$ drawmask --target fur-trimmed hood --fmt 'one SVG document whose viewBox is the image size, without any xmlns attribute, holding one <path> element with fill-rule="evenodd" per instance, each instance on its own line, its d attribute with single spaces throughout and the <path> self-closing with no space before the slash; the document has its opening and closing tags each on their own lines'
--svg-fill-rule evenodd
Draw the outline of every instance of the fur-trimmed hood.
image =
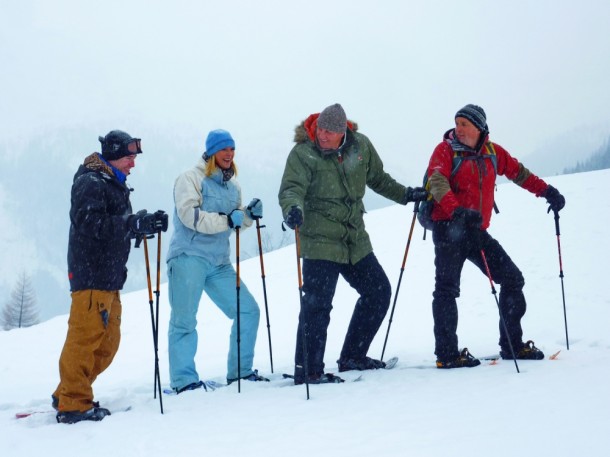
<svg viewBox="0 0 610 457">
<path fill-rule="evenodd" d="M 309 140 L 310 141 L 315 142 L 315 133 L 317 126 L 317 120 L 320 114 L 321 113 L 316 113 L 310 115 L 303 121 L 298 125 L 295 128 L 294 142 L 298 144 L 299 143 L 303 143 Z M 358 126 L 356 122 L 349 120 L 347 122 L 347 126 L 352 132 L 356 132 L 358 130 Z"/>
<path fill-rule="evenodd" d="M 84 162 L 75 176 L 75 179 L 82 174 L 89 172 L 98 172 L 109 178 L 116 178 L 121 184 L 125 184 L 127 176 L 119 170 L 106 161 L 100 153 L 94 152 L 85 158 Z"/>
</svg>

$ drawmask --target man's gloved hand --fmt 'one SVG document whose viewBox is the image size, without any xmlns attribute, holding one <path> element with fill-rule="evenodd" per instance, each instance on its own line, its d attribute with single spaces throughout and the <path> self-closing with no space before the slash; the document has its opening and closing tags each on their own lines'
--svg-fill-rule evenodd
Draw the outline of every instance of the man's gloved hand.
<svg viewBox="0 0 610 457">
<path fill-rule="evenodd" d="M 254 220 L 259 219 L 263 217 L 263 204 L 261 200 L 255 197 L 249 204 L 246 209 L 246 212 L 249 217 Z"/>
<path fill-rule="evenodd" d="M 551 211 L 558 212 L 565 206 L 565 199 L 563 195 L 555 188 L 553 186 L 549 185 L 546 190 L 542 195 L 546 199 L 549 206 L 547 213 Z"/>
<path fill-rule="evenodd" d="M 228 223 L 229 227 L 233 229 L 241 228 L 241 227 L 243 223 L 244 215 L 244 211 L 243 211 L 239 209 L 234 209 L 232 212 L 227 215 Z"/>
<path fill-rule="evenodd" d="M 135 214 L 130 215 L 127 220 L 130 230 L 136 235 L 148 235 L 156 233 L 157 229 L 156 224 L 156 218 L 155 214 L 149 213 L 144 209 L 139 211 Z"/>
<path fill-rule="evenodd" d="M 412 202 L 423 201 L 427 200 L 429 194 L 428 193 L 425 188 L 421 187 L 414 187 L 416 188 L 407 187 L 406 198 L 406 203 Z"/>
<path fill-rule="evenodd" d="M 454 221 L 462 223 L 464 226 L 472 228 L 480 228 L 482 222 L 482 218 L 481 213 L 475 210 L 461 207 L 457 207 L 454 211 L 453 216 Z"/>
<path fill-rule="evenodd" d="M 285 222 L 288 227 L 294 230 L 296 226 L 297 227 L 302 225 L 303 221 L 303 214 L 301 209 L 297 206 L 292 206 L 285 218 Z"/>
<path fill-rule="evenodd" d="M 165 212 L 161 210 L 158 210 L 154 213 L 155 217 L 155 225 L 156 231 L 161 231 L 166 232 L 168 228 L 168 216 Z"/>
</svg>

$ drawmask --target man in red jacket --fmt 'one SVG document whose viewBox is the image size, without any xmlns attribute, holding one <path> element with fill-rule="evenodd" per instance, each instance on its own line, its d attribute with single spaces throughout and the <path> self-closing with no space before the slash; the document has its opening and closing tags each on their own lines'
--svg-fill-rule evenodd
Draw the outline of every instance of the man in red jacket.
<svg viewBox="0 0 610 457">
<path fill-rule="evenodd" d="M 432 154 L 427 172 L 430 192 L 434 200 L 434 207 L 432 211 L 436 274 L 433 306 L 436 364 L 438 368 L 474 367 L 481 363 L 465 349 L 459 351 L 457 333 L 458 314 L 456 300 L 460 291 L 460 277 L 464 262 L 468 259 L 486 274 L 485 265 L 481 251 L 484 253 L 493 281 L 501 286 L 499 301 L 500 312 L 506 324 L 508 336 L 500 327 L 500 356 L 505 359 L 512 359 L 511 344 L 517 359 L 543 360 L 544 355 L 531 341 L 523 342 L 521 320 L 526 310 L 526 302 L 523 293 L 524 279 L 521 272 L 501 246 L 486 230 L 490 224 L 491 213 L 494 205 L 494 191 L 497 175 L 502 175 L 538 197 L 544 197 L 554 212 L 560 211 L 565 206 L 565 199 L 557 190 L 532 173 L 501 146 L 489 141 L 489 132 L 484 110 L 476 105 L 468 104 L 455 114 L 455 128 L 448 130 Z"/>
</svg>

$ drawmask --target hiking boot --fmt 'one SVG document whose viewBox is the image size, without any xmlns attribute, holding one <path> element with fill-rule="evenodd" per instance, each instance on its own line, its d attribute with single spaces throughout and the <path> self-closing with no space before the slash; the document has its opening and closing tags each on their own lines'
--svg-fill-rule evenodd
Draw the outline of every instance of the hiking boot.
<svg viewBox="0 0 610 457">
<path fill-rule="evenodd" d="M 261 381 L 263 382 L 267 382 L 271 381 L 269 379 L 259 375 L 258 370 L 254 370 L 251 374 L 240 378 L 240 379 L 248 381 L 257 382 Z M 235 378 L 231 379 L 227 378 L 227 385 L 229 385 L 234 382 L 238 380 L 239 379 Z"/>
<path fill-rule="evenodd" d="M 197 390 L 195 389 L 203 388 L 207 392 L 207 388 L 204 382 L 200 380 L 200 381 L 195 382 L 187 385 L 181 388 L 176 388 L 172 389 L 177 393 L 175 394 L 179 394 L 186 391 Z"/>
<path fill-rule="evenodd" d="M 437 368 L 444 369 L 458 368 L 467 367 L 475 367 L 480 365 L 480 361 L 470 354 L 467 348 L 464 348 L 456 359 L 448 361 L 443 361 L 437 358 L 436 364 Z"/>
<path fill-rule="evenodd" d="M 371 357 L 365 357 L 361 359 L 355 359 L 337 360 L 339 372 L 343 372 L 353 370 L 358 370 L 360 371 L 365 370 L 380 369 L 385 368 L 386 364 L 383 361 L 370 358 Z"/>
<path fill-rule="evenodd" d="M 343 379 L 330 373 L 323 373 L 316 375 L 311 375 L 308 380 L 308 384 L 314 384 L 341 383 L 345 382 Z M 295 385 L 300 385 L 305 383 L 305 379 L 301 376 L 297 377 L 295 375 L 294 381 Z"/>
<path fill-rule="evenodd" d="M 72 424 L 82 421 L 101 421 L 105 416 L 112 415 L 108 409 L 98 407 L 94 407 L 84 412 L 76 411 L 72 411 L 58 412 L 56 416 L 57 423 L 61 423 Z"/>
<path fill-rule="evenodd" d="M 544 359 L 544 353 L 535 346 L 533 340 L 528 340 L 521 349 L 516 352 L 516 358 L 522 360 L 540 360 Z M 500 350 L 500 355 L 502 359 L 513 359 L 512 353 L 508 350 Z"/>
</svg>

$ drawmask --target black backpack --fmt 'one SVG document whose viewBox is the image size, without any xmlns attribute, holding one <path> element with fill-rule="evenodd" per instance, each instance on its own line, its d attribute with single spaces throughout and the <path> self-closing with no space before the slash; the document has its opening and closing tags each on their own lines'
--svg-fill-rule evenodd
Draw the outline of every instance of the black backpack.
<svg viewBox="0 0 610 457">
<path fill-rule="evenodd" d="M 495 149 L 492 143 L 488 141 L 485 145 L 488 154 L 472 156 L 463 156 L 463 151 L 454 151 L 452 169 L 450 180 L 456 174 L 459 168 L 465 160 L 472 160 L 489 159 L 493 162 L 494 171 L 497 175 L 497 157 Z M 430 192 L 427 200 L 420 202 L 417 215 L 417 219 L 424 229 L 432 231 L 433 227 L 433 222 L 431 215 L 434 205 L 434 200 Z M 423 181 L 423 186 L 429 193 L 430 187 L 428 180 L 428 174 L 426 169 Z M 497 209 L 494 202 L 494 207 L 497 213 Z"/>
</svg>

